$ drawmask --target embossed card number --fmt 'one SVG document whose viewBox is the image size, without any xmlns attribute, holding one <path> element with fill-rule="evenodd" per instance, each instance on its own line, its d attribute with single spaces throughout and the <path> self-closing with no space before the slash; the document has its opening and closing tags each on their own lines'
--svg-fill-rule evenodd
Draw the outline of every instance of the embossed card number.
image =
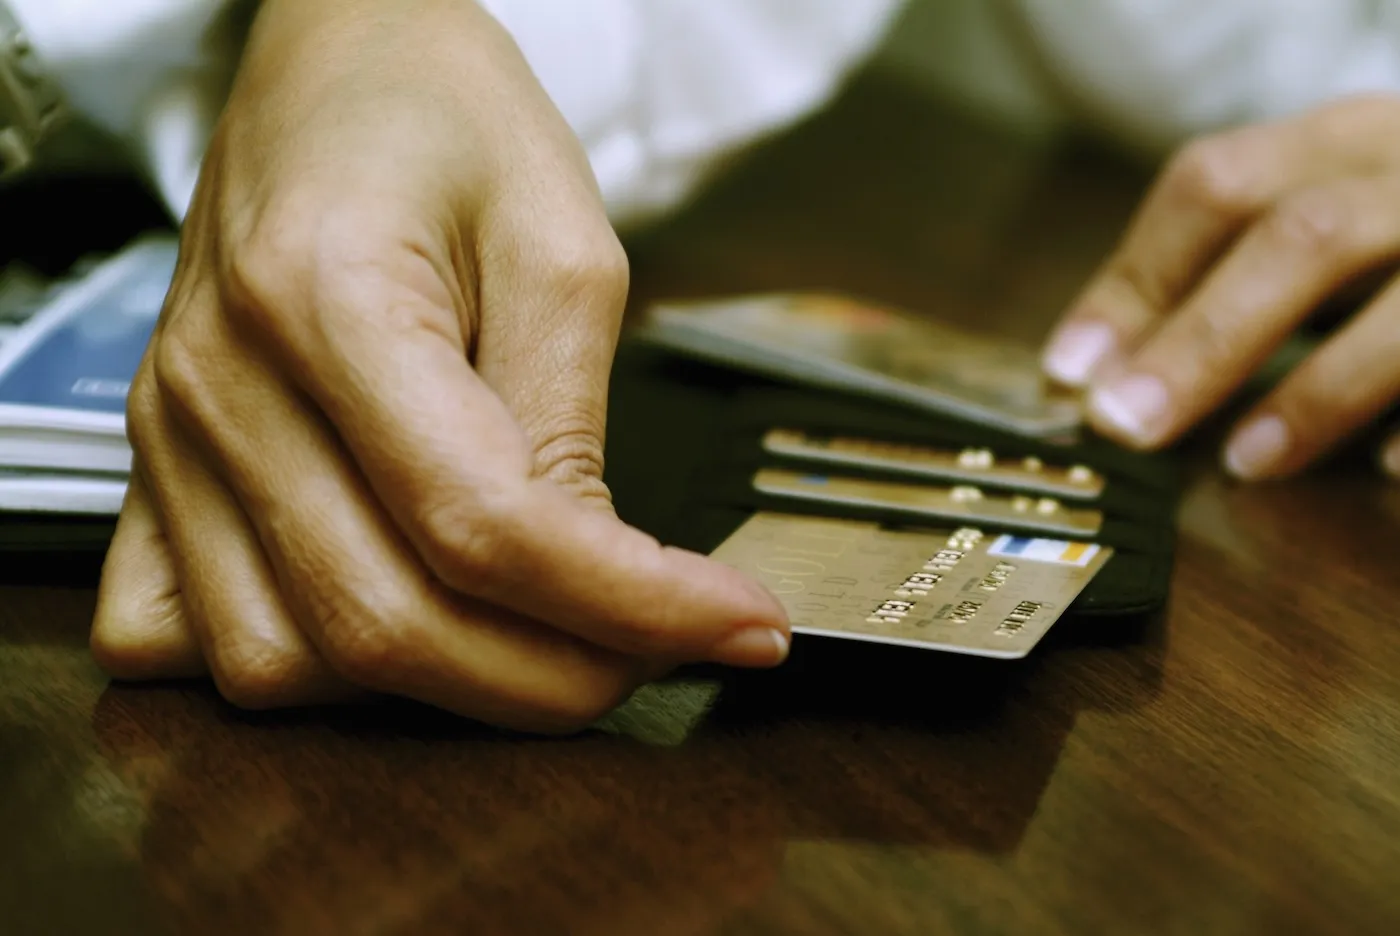
<svg viewBox="0 0 1400 936">
<path fill-rule="evenodd" d="M 868 522 L 762 512 L 752 517 L 713 552 L 713 557 L 758 579 L 784 603 L 796 633 L 871 641 L 1007 659 L 1025 657 L 1111 556 L 1113 550 L 1101 545 L 989 535 L 972 526 L 948 530 L 890 528 Z"/>
</svg>

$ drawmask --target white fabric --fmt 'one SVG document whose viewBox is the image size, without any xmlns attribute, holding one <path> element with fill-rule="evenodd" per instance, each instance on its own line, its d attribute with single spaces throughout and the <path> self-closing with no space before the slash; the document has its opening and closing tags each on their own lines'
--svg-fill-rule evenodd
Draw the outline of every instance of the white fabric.
<svg viewBox="0 0 1400 936">
<path fill-rule="evenodd" d="M 515 37 L 545 86 L 587 147 L 613 217 L 622 222 L 666 209 L 691 190 L 706 169 L 729 150 L 806 114 L 830 97 L 846 73 L 872 51 L 901 0 L 482 0 Z M 1010 0 L 1008 9 L 1022 21 L 1006 53 L 1036 60 L 1032 68 L 1074 113 L 1134 144 L 1159 147 L 1201 130 L 1291 112 L 1352 91 L 1400 88 L 1400 0 Z M 183 215 L 219 104 L 217 77 L 231 68 L 232 50 L 209 34 L 225 4 L 220 0 L 8 0 L 77 108 L 91 121 L 128 146 L 137 167 L 149 175 L 176 217 Z"/>
<path fill-rule="evenodd" d="M 209 33 L 225 8 L 224 0 L 6 0 L 29 36 L 41 60 L 56 75 L 72 107 L 110 139 L 125 147 L 135 165 L 149 175 L 172 212 L 182 217 L 192 192 L 199 161 L 222 103 L 210 91 L 220 84 L 210 77 L 231 70 L 233 63 L 227 45 Z M 110 154 L 91 154 L 93 162 L 111 163 Z"/>
<path fill-rule="evenodd" d="M 1083 108 L 1086 118 L 1135 145 L 1160 149 L 1193 134 L 1242 122 L 1284 116 L 1354 92 L 1400 90 L 1400 0 L 1015 0 L 1029 32 L 1043 56 L 1044 67 Z"/>
<path fill-rule="evenodd" d="M 874 47 L 898 0 L 488 0 L 483 4 L 511 32 L 546 89 L 585 144 L 612 214 L 622 220 L 668 207 L 689 190 L 707 165 L 734 147 L 814 109 L 830 96 L 846 71 Z"/>
</svg>

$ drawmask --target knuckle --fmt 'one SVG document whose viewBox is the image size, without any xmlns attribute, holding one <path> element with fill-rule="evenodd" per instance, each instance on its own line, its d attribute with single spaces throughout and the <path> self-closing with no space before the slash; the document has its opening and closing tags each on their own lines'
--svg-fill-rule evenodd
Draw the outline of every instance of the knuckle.
<svg viewBox="0 0 1400 936">
<path fill-rule="evenodd" d="M 1266 236 L 1281 249 L 1297 254 L 1333 256 L 1347 251 L 1350 245 L 1349 229 L 1344 203 L 1336 193 L 1326 190 L 1310 190 L 1292 196 L 1277 206 L 1262 222 Z"/>
<path fill-rule="evenodd" d="M 627 297 L 630 283 L 630 268 L 626 252 L 610 228 L 602 227 L 588 235 L 559 239 L 552 243 L 547 254 L 545 275 L 547 286 L 561 307 L 594 306 L 621 311 Z"/>
<path fill-rule="evenodd" d="M 1176 197 L 1228 216 L 1243 215 L 1257 209 L 1249 162 L 1241 158 L 1235 138 L 1228 136 L 1212 136 L 1198 139 L 1186 144 L 1170 161 L 1164 176 L 1165 185 Z"/>
<path fill-rule="evenodd" d="M 413 618 L 410 612 L 390 610 L 387 602 L 376 602 L 362 595 L 343 599 L 317 610 L 322 635 L 321 648 L 325 661 L 336 674 L 356 685 L 372 689 L 388 689 L 395 683 L 394 674 L 405 664 L 405 654 L 411 652 L 413 644 Z"/>
<path fill-rule="evenodd" d="M 228 252 L 223 277 L 230 306 L 257 323 L 267 323 L 266 314 L 284 305 L 293 294 L 297 284 L 292 272 L 304 262 L 308 248 L 314 241 L 304 224 L 284 210 L 263 218 Z"/>
<path fill-rule="evenodd" d="M 226 251 L 222 271 L 224 305 L 237 323 L 280 345 L 291 345 L 295 335 L 293 310 L 304 310 L 313 315 L 320 311 L 320 303 L 306 301 L 328 289 L 342 288 L 348 248 L 364 225 L 351 217 L 329 217 L 323 206 L 304 198 L 286 197 L 259 214 Z M 350 209 L 340 208 L 338 214 L 348 214 Z"/>
<path fill-rule="evenodd" d="M 1203 312 L 1199 314 L 1183 317 L 1187 353 L 1174 356 L 1173 369 L 1180 373 L 1182 385 L 1197 386 L 1209 375 L 1218 371 L 1222 362 L 1230 360 L 1238 343 L 1236 331 L 1226 316 L 1218 312 Z"/>
<path fill-rule="evenodd" d="M 490 579 L 510 563 L 517 537 L 516 523 L 519 513 L 515 506 L 517 494 L 506 486 L 492 491 L 426 502 L 419 506 L 415 522 L 421 536 L 419 548 L 426 564 L 438 578 L 450 585 L 468 587 Z"/>
<path fill-rule="evenodd" d="M 207 387 L 206 376 L 215 353 L 198 328 L 188 324 L 182 319 L 171 323 L 161 334 L 151 351 L 151 379 L 159 397 L 183 404 L 187 410 L 190 404 L 204 397 Z"/>
<path fill-rule="evenodd" d="M 1169 307 L 1174 295 L 1160 270 L 1133 257 L 1120 254 L 1111 259 L 1111 274 L 1086 298 L 1085 311 L 1103 321 L 1121 321 L 1125 318 L 1121 311 L 1126 296 L 1132 304 L 1130 308 L 1142 304 L 1153 310 L 1163 310 Z M 1136 332 L 1144 326 L 1139 323 L 1133 326 L 1118 325 L 1126 332 L 1130 326 Z"/>
<path fill-rule="evenodd" d="M 146 456 L 159 430 L 160 414 L 158 391 L 151 366 L 143 364 L 138 370 L 129 389 L 125 408 L 127 437 L 133 451 L 139 456 Z"/>
<path fill-rule="evenodd" d="M 168 445 L 163 439 L 171 419 L 197 434 L 212 438 L 218 438 L 225 423 L 222 413 L 226 400 L 221 391 L 219 376 L 227 350 L 219 345 L 212 330 L 205 325 L 182 321 L 166 328 L 151 349 L 150 389 L 134 437 L 134 451 L 144 456 L 153 453 L 152 445 Z"/>
<path fill-rule="evenodd" d="M 307 668 L 307 651 L 263 636 L 242 633 L 217 642 L 210 662 L 213 679 L 222 697 L 238 708 L 248 710 L 264 710 L 286 704 L 301 688 Z"/>
<path fill-rule="evenodd" d="M 226 254 L 222 271 L 222 296 L 231 324 L 249 331 L 294 361 L 314 366 L 318 351 L 330 337 L 372 321 L 396 332 L 431 330 L 460 341 L 459 329 L 444 326 L 440 318 L 423 311 L 452 303 L 450 292 L 438 282 L 421 277 L 415 260 L 431 253 L 421 230 L 389 239 L 375 226 L 390 208 L 351 195 L 329 207 L 321 199 L 308 196 L 287 196 L 252 222 Z M 403 293 L 399 288 L 388 294 L 385 286 L 400 286 L 407 282 L 432 293 L 432 302 L 400 302 L 384 297 Z"/>
<path fill-rule="evenodd" d="M 533 471 L 535 476 L 547 479 L 570 490 L 591 491 L 601 485 L 604 471 L 603 420 L 601 414 L 577 413 L 560 417 L 545 424 L 536 437 Z"/>
</svg>

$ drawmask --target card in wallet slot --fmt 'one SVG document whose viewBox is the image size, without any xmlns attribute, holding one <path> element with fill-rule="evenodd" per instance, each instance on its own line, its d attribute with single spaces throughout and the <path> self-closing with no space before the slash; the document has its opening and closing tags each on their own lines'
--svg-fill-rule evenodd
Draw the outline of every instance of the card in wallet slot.
<svg viewBox="0 0 1400 936">
<path fill-rule="evenodd" d="M 985 492 L 976 486 L 915 483 L 793 471 L 763 466 L 749 480 L 754 490 L 765 496 L 804 503 L 818 503 L 887 512 L 905 517 L 908 522 L 940 521 L 980 526 L 996 526 L 1018 531 L 1086 538 L 1096 537 L 1102 530 L 1103 514 L 1091 505 L 1066 504 L 1055 498 Z"/>
<path fill-rule="evenodd" d="M 1182 484 L 1175 456 L 1162 453 L 1146 454 L 1129 451 L 1098 437 L 1086 436 L 1076 445 L 1064 447 L 978 425 L 969 424 L 838 394 L 800 392 L 780 387 L 751 387 L 735 391 L 725 445 L 737 454 L 761 455 L 764 435 L 777 427 L 823 436 L 853 437 L 883 442 L 961 450 L 967 448 L 984 449 L 1003 459 L 1035 458 L 1049 465 L 1085 466 L 1103 477 L 1103 489 L 1098 498 L 1106 512 L 1144 518 L 1172 517 Z M 866 468 L 867 473 L 897 475 Z M 849 465 L 842 467 L 842 474 L 853 473 Z"/>
<path fill-rule="evenodd" d="M 823 435 L 785 428 L 765 430 L 760 441 L 763 454 L 831 471 L 860 471 L 942 483 L 974 485 L 991 489 L 1091 503 L 1103 494 L 1104 480 L 1101 474 L 1082 464 L 1047 463 L 1037 456 L 1007 457 L 984 447 L 965 446 L 960 449 L 879 441 L 851 435 Z"/>
<path fill-rule="evenodd" d="M 606 473 L 621 518 L 677 546 L 708 553 L 759 510 L 908 523 L 909 518 L 841 506 L 770 499 L 753 488 L 753 476 L 760 467 L 795 467 L 763 451 L 762 437 L 772 427 L 947 448 L 985 447 L 1008 457 L 1036 456 L 1054 464 L 1083 464 L 1104 476 L 1104 490 L 1093 506 L 1104 514 L 1102 529 L 1094 540 L 1114 547 L 1114 555 L 1074 603 L 1073 614 L 1134 615 L 1157 611 L 1166 601 L 1173 553 L 1175 511 L 1180 492 L 1179 469 L 1171 453 L 1140 454 L 1091 437 L 1069 447 L 836 393 L 793 389 L 776 382 L 680 359 L 624 342 L 613 377 Z"/>
<path fill-rule="evenodd" d="M 735 425 L 725 431 L 713 447 L 713 472 L 726 477 L 746 474 L 750 477 L 763 469 L 783 469 L 805 473 L 931 487 L 972 487 L 989 497 L 1014 499 L 1019 495 L 1029 495 L 1034 501 L 1048 497 L 1068 508 L 1085 508 L 1100 512 L 1110 521 L 1122 520 L 1139 521 L 1149 526 L 1170 520 L 1172 497 L 1119 475 L 1102 473 L 1102 490 L 1091 500 L 1064 497 L 1048 492 L 1032 492 L 1000 485 L 993 479 L 977 484 L 970 480 L 942 480 L 918 477 L 870 463 L 821 466 L 764 445 L 766 419 L 763 407 L 749 407 L 750 398 L 746 394 L 737 400 Z M 1012 460 L 1039 456 L 1023 454 L 1020 449 L 993 451 L 993 457 Z M 861 439 L 871 439 L 871 432 L 863 429 L 840 430 L 847 438 L 858 431 Z M 912 445 L 904 435 L 899 444 Z M 884 442 L 880 437 L 870 441 Z"/>
<path fill-rule="evenodd" d="M 798 500 L 775 494 L 754 485 L 754 473 L 736 472 L 731 466 L 712 465 L 698 471 L 692 486 L 696 496 L 705 503 L 745 508 L 752 511 L 796 512 L 828 517 L 857 519 L 906 524 L 920 521 L 920 516 L 901 508 L 845 501 L 809 499 Z M 1157 524 L 1110 514 L 1104 516 L 1097 533 L 1086 538 L 1111 546 L 1120 551 L 1154 552 L 1161 548 L 1162 527 Z M 965 522 L 988 530 L 1069 535 L 1084 538 L 1085 534 L 1068 529 L 1038 527 L 997 520 L 994 515 L 977 518 L 965 515 L 961 517 L 947 516 L 948 522 Z M 928 516 L 923 522 L 936 519 Z"/>
</svg>

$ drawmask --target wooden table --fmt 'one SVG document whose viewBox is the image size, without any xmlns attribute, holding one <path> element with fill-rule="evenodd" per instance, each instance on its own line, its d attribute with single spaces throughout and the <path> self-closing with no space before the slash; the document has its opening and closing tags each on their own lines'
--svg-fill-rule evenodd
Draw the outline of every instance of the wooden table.
<svg viewBox="0 0 1400 936">
<path fill-rule="evenodd" d="M 1168 614 L 1114 634 L 1062 628 L 1032 662 L 971 679 L 920 661 L 885 678 L 857 680 L 860 660 L 802 658 L 786 672 L 733 682 L 703 718 L 704 697 L 683 691 L 650 690 L 596 732 L 564 741 L 508 739 L 417 708 L 246 717 L 200 686 L 109 687 L 85 653 L 91 591 L 13 587 L 0 591 L 0 933 L 285 933 L 766 934 L 771 933 L 1400 933 L 1400 493 L 1347 464 L 1306 480 L 1245 491 L 1223 483 L 1203 440 L 1180 520 L 1181 546 Z M 1107 245 L 1135 199 L 1143 176 L 1099 157 L 1018 147 L 871 75 L 833 111 L 750 159 L 690 212 L 633 244 L 639 295 L 765 287 L 839 287 L 970 318 L 1028 339 L 1040 335 Z"/>
</svg>

